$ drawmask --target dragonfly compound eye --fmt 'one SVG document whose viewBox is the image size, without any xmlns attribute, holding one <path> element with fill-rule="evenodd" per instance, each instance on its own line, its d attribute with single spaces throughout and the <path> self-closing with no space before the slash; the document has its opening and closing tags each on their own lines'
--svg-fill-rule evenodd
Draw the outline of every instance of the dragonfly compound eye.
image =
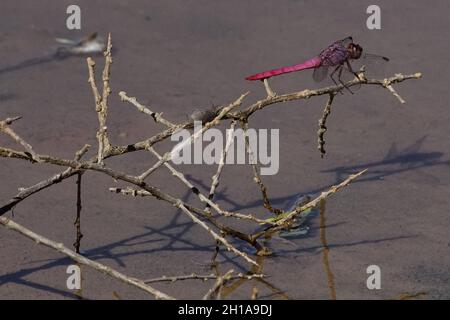
<svg viewBox="0 0 450 320">
<path fill-rule="evenodd" d="M 351 58 L 354 59 L 359 59 L 361 57 L 362 53 L 363 50 L 361 46 L 357 44 L 352 44 L 354 43 L 350 44 L 350 50 Z"/>
</svg>

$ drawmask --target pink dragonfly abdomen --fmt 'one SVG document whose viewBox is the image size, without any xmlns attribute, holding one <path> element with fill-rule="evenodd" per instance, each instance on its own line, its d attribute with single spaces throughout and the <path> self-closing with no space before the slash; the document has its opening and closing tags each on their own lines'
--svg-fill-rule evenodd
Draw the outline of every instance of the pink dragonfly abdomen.
<svg viewBox="0 0 450 320">
<path fill-rule="evenodd" d="M 308 60 L 300 64 L 295 65 L 267 71 L 255 74 L 245 78 L 247 80 L 253 81 L 254 80 L 259 80 L 264 79 L 283 74 L 302 70 L 310 69 L 319 67 L 321 65 L 322 61 L 320 57 L 315 57 L 313 58 Z"/>
</svg>

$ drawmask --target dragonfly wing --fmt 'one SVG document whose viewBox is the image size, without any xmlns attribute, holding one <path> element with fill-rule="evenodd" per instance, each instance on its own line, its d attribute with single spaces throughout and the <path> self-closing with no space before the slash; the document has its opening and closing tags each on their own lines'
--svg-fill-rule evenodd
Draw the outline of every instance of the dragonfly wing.
<svg viewBox="0 0 450 320">
<path fill-rule="evenodd" d="M 340 77 L 340 79 L 343 83 L 347 83 L 353 80 L 355 80 L 356 76 L 353 72 L 357 72 L 358 70 L 353 63 L 350 63 L 351 70 L 345 62 L 341 67 L 341 71 L 336 73 L 336 77 Z M 357 85 L 354 85 L 349 89 L 353 92 L 359 90 L 361 86 L 361 84 L 355 84 Z"/>
<path fill-rule="evenodd" d="M 384 76 L 385 74 L 387 63 L 389 60 L 388 58 L 383 56 L 367 53 L 362 55 L 360 59 L 352 61 L 352 66 L 355 71 L 359 71 L 360 68 L 364 66 L 365 73 L 367 77 L 377 77 Z"/>
<path fill-rule="evenodd" d="M 322 67 L 315 68 L 313 74 L 313 78 L 316 82 L 320 82 L 324 80 L 326 77 L 328 73 L 328 66 L 320 66 Z"/>
<path fill-rule="evenodd" d="M 345 47 L 349 46 L 347 45 L 353 42 L 353 38 L 350 36 L 347 37 L 341 40 L 338 41 L 341 42 L 344 47 Z"/>
</svg>

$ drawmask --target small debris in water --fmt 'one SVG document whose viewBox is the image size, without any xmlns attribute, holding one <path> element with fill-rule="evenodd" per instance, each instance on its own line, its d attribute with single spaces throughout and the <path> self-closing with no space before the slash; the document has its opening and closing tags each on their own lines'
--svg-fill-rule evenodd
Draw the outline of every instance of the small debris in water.
<svg viewBox="0 0 450 320">
<path fill-rule="evenodd" d="M 203 124 L 212 121 L 218 114 L 222 107 L 220 106 L 212 106 L 211 108 L 204 110 L 194 110 L 194 111 L 190 116 L 191 119 L 195 121 L 201 121 L 202 123 Z"/>
<path fill-rule="evenodd" d="M 279 237 L 283 238 L 287 238 L 305 235 L 309 232 L 310 228 L 307 226 L 305 224 L 307 216 L 314 215 L 318 214 L 319 210 L 316 208 L 311 208 L 302 212 L 300 216 L 295 219 L 293 225 L 288 229 L 280 231 Z M 313 197 L 313 195 L 306 195 L 298 194 L 294 199 L 293 203 L 287 208 L 286 212 L 292 211 L 296 208 L 309 202 Z"/>
</svg>

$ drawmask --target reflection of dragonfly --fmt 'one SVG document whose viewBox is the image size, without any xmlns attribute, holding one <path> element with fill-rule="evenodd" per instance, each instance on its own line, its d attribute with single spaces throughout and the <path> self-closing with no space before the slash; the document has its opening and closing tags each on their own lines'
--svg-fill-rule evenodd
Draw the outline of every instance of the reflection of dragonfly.
<svg viewBox="0 0 450 320">
<path fill-rule="evenodd" d="M 330 77 L 336 85 L 338 84 L 333 76 L 337 72 L 339 84 L 340 83 L 351 92 L 342 80 L 343 70 L 353 76 L 358 77 L 356 72 L 353 69 L 350 63 L 350 60 L 364 59 L 365 60 L 374 60 L 389 61 L 389 59 L 385 57 L 371 54 L 362 54 L 363 50 L 361 46 L 353 42 L 352 36 L 335 42 L 326 48 L 317 56 L 302 63 L 291 66 L 271 70 L 255 74 L 246 78 L 248 80 L 260 80 L 287 73 L 309 69 L 314 69 L 313 77 L 315 81 L 321 81 L 325 79 L 330 67 L 334 67 L 330 74 Z"/>
<path fill-rule="evenodd" d="M 105 40 L 97 36 L 97 32 L 81 39 L 75 40 L 60 38 L 55 39 L 60 45 L 53 51 L 42 56 L 29 59 L 21 62 L 17 64 L 0 69 L 0 74 L 1 74 L 26 68 L 37 65 L 43 64 L 57 60 L 62 60 L 71 56 L 89 54 L 97 54 L 102 52 L 105 48 Z"/>
</svg>

